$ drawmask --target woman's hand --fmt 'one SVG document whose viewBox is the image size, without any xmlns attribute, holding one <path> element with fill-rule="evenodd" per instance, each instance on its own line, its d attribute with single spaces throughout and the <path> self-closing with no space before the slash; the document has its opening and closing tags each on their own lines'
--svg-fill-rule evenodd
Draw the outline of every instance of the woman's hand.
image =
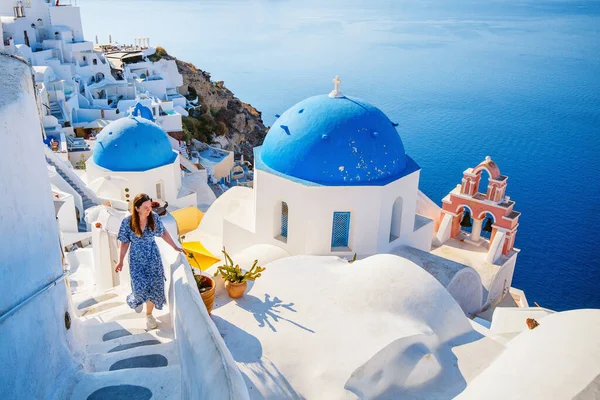
<svg viewBox="0 0 600 400">
<path fill-rule="evenodd" d="M 120 272 L 122 270 L 123 266 L 123 262 L 122 261 L 118 263 L 117 264 L 115 270 L 116 273 Z"/>
<path fill-rule="evenodd" d="M 185 250 L 182 248 L 180 248 L 176 246 L 174 246 L 173 249 L 178 252 L 183 253 L 185 253 Z"/>
</svg>

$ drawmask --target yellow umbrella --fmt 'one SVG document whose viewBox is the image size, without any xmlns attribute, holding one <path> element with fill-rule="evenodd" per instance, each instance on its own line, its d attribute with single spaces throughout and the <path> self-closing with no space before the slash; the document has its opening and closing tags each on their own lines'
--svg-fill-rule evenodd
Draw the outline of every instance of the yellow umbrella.
<svg viewBox="0 0 600 400">
<path fill-rule="evenodd" d="M 185 242 L 181 244 L 186 251 L 186 255 L 191 266 L 195 268 L 198 268 L 204 271 L 214 264 L 220 260 L 211 253 L 199 242 Z"/>
<path fill-rule="evenodd" d="M 195 230 L 199 225 L 204 215 L 204 213 L 195 207 L 191 206 L 193 207 L 188 207 L 177 210 L 171 212 L 171 214 L 175 219 L 178 227 L 178 231 L 179 235 L 184 235 L 190 232 Z"/>
</svg>

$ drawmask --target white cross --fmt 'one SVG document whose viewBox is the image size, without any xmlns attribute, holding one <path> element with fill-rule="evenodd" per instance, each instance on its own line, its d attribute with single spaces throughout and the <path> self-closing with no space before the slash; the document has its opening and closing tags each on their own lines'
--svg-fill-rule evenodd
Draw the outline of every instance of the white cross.
<svg viewBox="0 0 600 400">
<path fill-rule="evenodd" d="M 339 76 L 337 76 L 333 79 L 334 87 L 334 91 L 339 91 L 339 84 L 343 83 L 342 82 L 339 78 Z"/>
<path fill-rule="evenodd" d="M 334 84 L 334 89 L 329 95 L 330 98 L 344 98 L 344 96 L 339 90 L 339 86 L 342 82 L 339 77 L 340 76 L 336 76 L 332 81 Z"/>
</svg>

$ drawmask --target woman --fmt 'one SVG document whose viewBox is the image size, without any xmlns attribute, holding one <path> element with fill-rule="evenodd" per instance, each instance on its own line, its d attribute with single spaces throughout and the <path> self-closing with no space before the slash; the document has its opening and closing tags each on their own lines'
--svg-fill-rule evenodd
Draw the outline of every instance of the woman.
<svg viewBox="0 0 600 400">
<path fill-rule="evenodd" d="M 119 261 L 116 267 L 116 273 L 121 272 L 123 265 L 123 261 L 128 249 L 131 248 L 129 260 L 132 292 L 127 298 L 128 305 L 140 314 L 145 302 L 146 306 L 147 329 L 156 329 L 158 324 L 152 313 L 155 306 L 160 311 L 165 303 L 164 284 L 165 280 L 163 267 L 159 250 L 154 238 L 159 235 L 174 249 L 179 252 L 185 251 L 176 245 L 156 213 L 152 212 L 152 200 L 147 194 L 139 194 L 134 198 L 132 214 L 123 220 L 118 235 L 118 239 L 121 243 Z"/>
</svg>

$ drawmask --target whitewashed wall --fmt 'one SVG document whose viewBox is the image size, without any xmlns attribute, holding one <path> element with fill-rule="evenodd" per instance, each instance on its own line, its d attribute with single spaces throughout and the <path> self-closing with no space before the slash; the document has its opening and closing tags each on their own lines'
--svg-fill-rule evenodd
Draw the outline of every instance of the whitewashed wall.
<svg viewBox="0 0 600 400">
<path fill-rule="evenodd" d="M 75 191 L 71 185 L 65 181 L 63 177 L 58 174 L 53 166 L 48 165 L 47 168 L 49 177 L 51 184 L 55 186 L 59 190 L 69 194 L 73 197 L 74 201 L 74 205 L 79 211 L 81 217 L 83 218 L 84 212 L 83 204 L 81 196 L 77 191 Z"/>
<path fill-rule="evenodd" d="M 92 157 L 86 163 L 88 179 L 89 182 L 101 177 L 114 176 L 128 180 L 128 186 L 131 202 L 138 193 L 145 193 L 154 199 L 158 198 L 156 188 L 156 184 L 162 180 L 165 196 L 165 200 L 171 204 L 178 207 L 195 206 L 197 202 L 195 191 L 182 198 L 178 198 L 179 192 L 181 188 L 181 174 L 179 159 L 178 156 L 172 164 L 140 172 L 132 172 L 110 171 L 95 164 Z M 124 191 L 121 196 L 115 200 L 126 200 Z"/>
<path fill-rule="evenodd" d="M 484 309 L 495 304 L 501 300 L 511 287 L 516 263 L 517 255 L 515 255 L 505 263 L 496 273 L 490 284 L 487 295 L 484 299 Z"/>
<path fill-rule="evenodd" d="M 166 100 L 166 81 L 162 79 L 158 79 L 156 80 L 143 80 L 140 84 L 144 90 L 161 99 Z"/>
<path fill-rule="evenodd" d="M 19 171 L 19 174 L 0 174 L 0 253 L 0 316 L 22 302 L 63 274 L 58 230 L 41 139 L 42 134 L 33 91 L 32 69 L 20 61 L 0 55 L 0 69 L 4 75 L 0 87 L 0 140 L 3 144 L 4 157 L 0 158 L 0 171 Z M 58 284 L 34 299 L 0 325 L 0 399 L 27 399 L 48 398 L 54 387 L 64 384 L 64 380 L 71 378 L 77 367 L 76 361 L 72 358 L 68 342 L 73 330 L 67 332 L 64 322 L 64 313 L 69 310 L 68 294 L 63 279 Z M 27 152 L 28 157 L 20 157 Z"/>
<path fill-rule="evenodd" d="M 156 122 L 163 130 L 167 132 L 180 131 L 182 130 L 182 119 L 181 115 L 177 113 L 178 114 L 171 114 L 158 117 Z"/>
<path fill-rule="evenodd" d="M 65 5 L 61 7 L 49 7 L 51 21 L 54 26 L 67 26 L 72 30 L 75 41 L 83 41 L 84 39 L 79 7 L 73 6 L 66 7 Z"/>
<path fill-rule="evenodd" d="M 235 162 L 234 157 L 234 153 L 229 151 L 229 154 L 222 160 L 218 163 L 214 165 L 208 166 L 212 169 L 214 178 L 217 180 L 224 178 L 228 179 L 231 171 L 234 166 Z M 226 151 L 220 149 L 218 151 Z"/>
<path fill-rule="evenodd" d="M 363 254 L 373 254 L 386 251 L 390 246 L 390 231 L 394 201 L 400 196 L 404 199 L 400 222 L 400 239 L 394 241 L 394 246 L 416 241 L 413 235 L 419 176 L 418 171 L 385 186 L 340 187 L 308 186 L 256 169 L 254 177 L 256 231 L 256 243 L 266 243 L 279 246 L 294 254 L 321 254 L 350 255 L 354 253 Z M 333 212 L 351 212 L 348 250 L 332 252 L 331 241 Z M 279 238 L 281 222 L 281 201 L 288 204 L 288 236 L 286 241 Z M 423 235 L 424 239 L 423 247 L 431 240 Z"/>
<path fill-rule="evenodd" d="M 151 76 L 157 74 L 161 76 L 165 82 L 167 88 L 175 88 L 183 85 L 183 77 L 179 72 L 175 61 L 162 59 L 157 62 L 141 62 L 133 64 L 129 64 L 128 68 L 131 72 L 139 75 L 142 73 L 146 74 L 146 70 L 150 72 Z"/>
<path fill-rule="evenodd" d="M 59 227 L 61 232 L 65 232 L 72 233 L 78 232 L 78 222 L 76 217 L 74 197 L 70 194 L 62 192 L 59 192 L 60 199 L 56 199 L 59 201 L 63 201 L 64 203 L 60 209 L 57 215 Z"/>
</svg>

